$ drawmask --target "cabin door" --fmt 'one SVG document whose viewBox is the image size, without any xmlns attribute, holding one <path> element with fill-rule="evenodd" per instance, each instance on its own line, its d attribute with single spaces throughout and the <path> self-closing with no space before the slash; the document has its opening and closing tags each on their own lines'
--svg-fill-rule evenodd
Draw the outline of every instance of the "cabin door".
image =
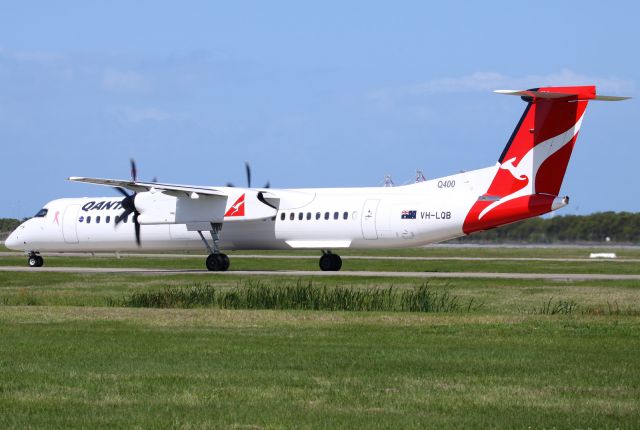
<svg viewBox="0 0 640 430">
<path fill-rule="evenodd" d="M 378 238 L 376 227 L 376 214 L 379 203 L 379 199 L 370 199 L 365 201 L 363 208 L 361 219 L 361 222 L 363 238 L 367 240 L 374 240 Z"/>
</svg>

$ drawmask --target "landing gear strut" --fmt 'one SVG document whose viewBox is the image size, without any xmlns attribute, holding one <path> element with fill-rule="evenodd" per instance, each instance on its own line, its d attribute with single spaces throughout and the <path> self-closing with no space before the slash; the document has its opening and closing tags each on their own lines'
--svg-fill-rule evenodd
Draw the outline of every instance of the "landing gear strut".
<svg viewBox="0 0 640 430">
<path fill-rule="evenodd" d="M 212 248 L 200 230 L 197 231 L 203 242 L 210 253 L 206 260 L 206 266 L 209 271 L 227 271 L 230 265 L 230 261 L 227 255 L 219 251 L 219 233 L 223 224 L 217 223 L 211 223 L 211 228 L 210 233 L 212 238 L 213 246 Z"/>
<path fill-rule="evenodd" d="M 42 267 L 44 263 L 43 257 L 42 257 L 35 252 L 30 252 L 28 256 L 28 263 L 29 267 Z"/>
<path fill-rule="evenodd" d="M 330 251 L 323 251 L 323 254 L 320 259 L 319 262 L 320 269 L 323 271 L 339 271 L 342 265 L 342 261 L 339 255 L 331 253 Z"/>
</svg>

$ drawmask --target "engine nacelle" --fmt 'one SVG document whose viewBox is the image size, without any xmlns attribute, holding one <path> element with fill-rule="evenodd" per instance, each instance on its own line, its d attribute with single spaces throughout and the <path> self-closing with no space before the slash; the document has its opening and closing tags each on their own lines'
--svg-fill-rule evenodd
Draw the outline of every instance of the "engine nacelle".
<svg viewBox="0 0 640 430">
<path fill-rule="evenodd" d="M 172 224 L 176 222 L 176 197 L 170 196 L 157 192 L 143 192 L 135 194 L 134 202 L 136 209 L 140 214 L 137 221 L 141 224 Z"/>
<path fill-rule="evenodd" d="M 187 196 L 183 197 L 177 197 L 165 194 L 161 192 L 141 192 L 136 195 L 134 200 L 136 208 L 140 214 L 138 220 L 140 224 L 181 224 L 222 222 L 227 201 L 227 197 L 215 196 L 200 196 L 196 200 Z"/>
</svg>

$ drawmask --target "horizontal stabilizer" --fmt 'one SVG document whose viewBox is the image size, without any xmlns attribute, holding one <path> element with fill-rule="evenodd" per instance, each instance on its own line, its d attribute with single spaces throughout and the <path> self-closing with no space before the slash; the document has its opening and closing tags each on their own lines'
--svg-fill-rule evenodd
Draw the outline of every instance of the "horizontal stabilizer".
<svg viewBox="0 0 640 430">
<path fill-rule="evenodd" d="M 564 92 L 537 90 L 532 89 L 530 90 L 496 90 L 493 92 L 500 94 L 511 95 L 525 97 L 529 97 L 541 99 L 548 99 L 575 98 L 605 101 L 620 101 L 632 98 L 631 97 L 617 96 L 595 95 L 595 92 L 590 94 L 575 92 Z"/>
<path fill-rule="evenodd" d="M 607 101 L 620 101 L 629 99 L 632 97 L 624 96 L 611 96 L 601 95 L 597 95 L 594 100 Z"/>
</svg>

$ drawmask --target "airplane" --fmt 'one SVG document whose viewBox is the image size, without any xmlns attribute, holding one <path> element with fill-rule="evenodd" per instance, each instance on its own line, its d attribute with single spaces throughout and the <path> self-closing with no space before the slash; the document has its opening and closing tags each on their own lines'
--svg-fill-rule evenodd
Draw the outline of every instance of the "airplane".
<svg viewBox="0 0 640 430">
<path fill-rule="evenodd" d="M 338 250 L 355 249 L 414 247 L 448 240 L 554 211 L 568 204 L 570 198 L 558 196 L 566 170 L 589 100 L 620 101 L 630 97 L 596 95 L 596 86 L 536 87 L 528 90 L 496 90 L 500 94 L 519 96 L 526 104 L 524 111 L 496 164 L 488 167 L 406 185 L 390 187 L 285 189 L 222 186 L 198 186 L 139 181 L 133 164 L 131 180 L 71 177 L 67 180 L 113 187 L 124 197 L 66 198 L 50 201 L 36 215 L 19 226 L 6 240 L 5 247 L 27 252 L 29 267 L 41 267 L 44 263 L 42 252 L 96 252 L 209 250 L 205 265 L 209 271 L 227 271 L 231 262 L 223 250 L 288 250 L 311 249 L 321 251 L 319 266 L 322 271 L 339 271 L 343 265 Z"/>
</svg>

